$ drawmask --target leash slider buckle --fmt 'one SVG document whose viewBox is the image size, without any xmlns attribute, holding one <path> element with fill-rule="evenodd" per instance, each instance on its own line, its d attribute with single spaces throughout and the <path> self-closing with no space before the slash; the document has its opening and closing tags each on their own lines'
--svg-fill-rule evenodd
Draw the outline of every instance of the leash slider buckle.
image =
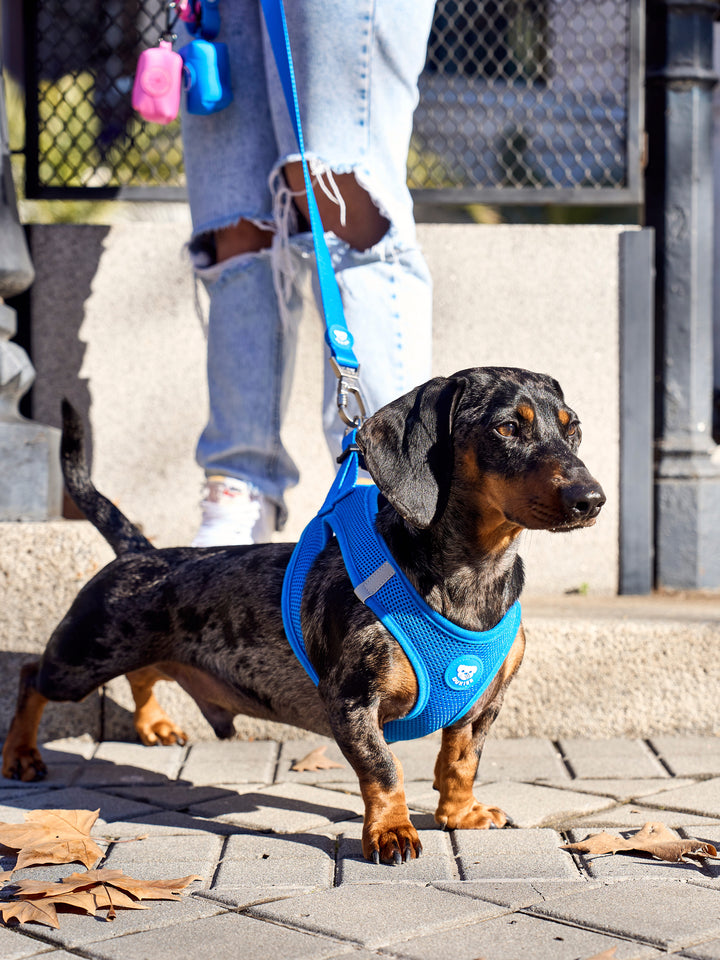
<svg viewBox="0 0 720 960">
<path fill-rule="evenodd" d="M 340 418 L 347 426 L 352 428 L 359 427 L 365 419 L 366 412 L 359 381 L 359 366 L 354 369 L 350 367 L 340 365 L 335 358 L 330 357 L 331 364 L 338 379 L 337 396 L 337 405 Z M 354 418 L 350 416 L 348 409 L 351 398 L 354 399 L 358 412 Z"/>
</svg>

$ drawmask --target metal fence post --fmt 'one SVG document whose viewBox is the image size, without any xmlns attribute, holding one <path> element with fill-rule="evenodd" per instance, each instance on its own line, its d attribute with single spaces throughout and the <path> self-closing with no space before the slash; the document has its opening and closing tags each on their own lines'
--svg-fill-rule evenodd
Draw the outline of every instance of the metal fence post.
<svg viewBox="0 0 720 960">
<path fill-rule="evenodd" d="M 713 19 L 720 13 L 719 0 L 649 0 L 648 12 L 647 120 L 649 147 L 646 183 L 647 223 L 656 230 L 656 392 L 655 415 L 656 461 L 656 580 L 658 587 L 691 588 L 720 587 L 720 464 L 712 460 L 712 300 L 713 204 L 712 145 L 712 89 L 718 79 L 712 68 Z"/>
</svg>

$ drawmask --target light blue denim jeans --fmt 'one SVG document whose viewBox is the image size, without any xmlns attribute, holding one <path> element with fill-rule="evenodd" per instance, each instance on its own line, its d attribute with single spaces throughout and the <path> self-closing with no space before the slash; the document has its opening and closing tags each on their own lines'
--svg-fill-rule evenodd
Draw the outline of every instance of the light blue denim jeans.
<svg viewBox="0 0 720 960">
<path fill-rule="evenodd" d="M 209 116 L 183 114 L 184 155 L 195 240 L 245 218 L 273 232 L 272 248 L 195 270 L 209 291 L 208 355 L 209 421 L 199 440 L 196 458 L 207 474 L 224 474 L 248 481 L 279 506 L 279 526 L 285 520 L 284 491 L 298 480 L 297 470 L 281 441 L 280 432 L 293 372 L 303 277 L 314 261 L 310 234 L 298 233 L 292 200 L 281 172 L 284 163 L 298 159 L 298 151 L 257 0 L 220 0 L 221 32 L 217 39 L 229 47 L 234 98 L 229 108 Z M 313 174 L 332 192 L 334 173 L 353 173 L 391 225 L 381 241 L 366 251 L 357 251 L 331 233 L 326 236 L 361 371 L 361 385 L 369 413 L 430 377 L 432 281 L 416 241 L 411 198 L 406 185 L 406 166 L 419 74 L 423 66 L 434 0 L 287 0 L 286 9 L 307 153 Z M 337 455 L 343 430 L 335 406 L 336 378 L 326 362 L 323 425 L 332 452 Z"/>
</svg>

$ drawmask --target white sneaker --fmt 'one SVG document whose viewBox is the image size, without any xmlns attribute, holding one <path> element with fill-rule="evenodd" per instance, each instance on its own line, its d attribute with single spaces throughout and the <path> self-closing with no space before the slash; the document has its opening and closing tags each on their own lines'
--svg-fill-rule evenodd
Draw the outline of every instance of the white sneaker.
<svg viewBox="0 0 720 960">
<path fill-rule="evenodd" d="M 252 485 L 230 477 L 212 476 L 207 479 L 203 494 L 201 526 L 191 545 L 196 547 L 221 546 L 269 542 L 275 529 L 277 507 Z"/>
</svg>

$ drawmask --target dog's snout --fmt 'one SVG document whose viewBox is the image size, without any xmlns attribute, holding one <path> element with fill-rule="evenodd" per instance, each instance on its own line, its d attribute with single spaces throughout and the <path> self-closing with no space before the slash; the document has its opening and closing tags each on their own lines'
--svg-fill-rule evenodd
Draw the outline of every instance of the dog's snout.
<svg viewBox="0 0 720 960">
<path fill-rule="evenodd" d="M 563 488 L 562 497 L 565 507 L 574 519 L 583 521 L 594 519 L 599 513 L 606 500 L 603 490 L 598 483 L 594 481 L 590 483 L 573 483 Z"/>
</svg>

